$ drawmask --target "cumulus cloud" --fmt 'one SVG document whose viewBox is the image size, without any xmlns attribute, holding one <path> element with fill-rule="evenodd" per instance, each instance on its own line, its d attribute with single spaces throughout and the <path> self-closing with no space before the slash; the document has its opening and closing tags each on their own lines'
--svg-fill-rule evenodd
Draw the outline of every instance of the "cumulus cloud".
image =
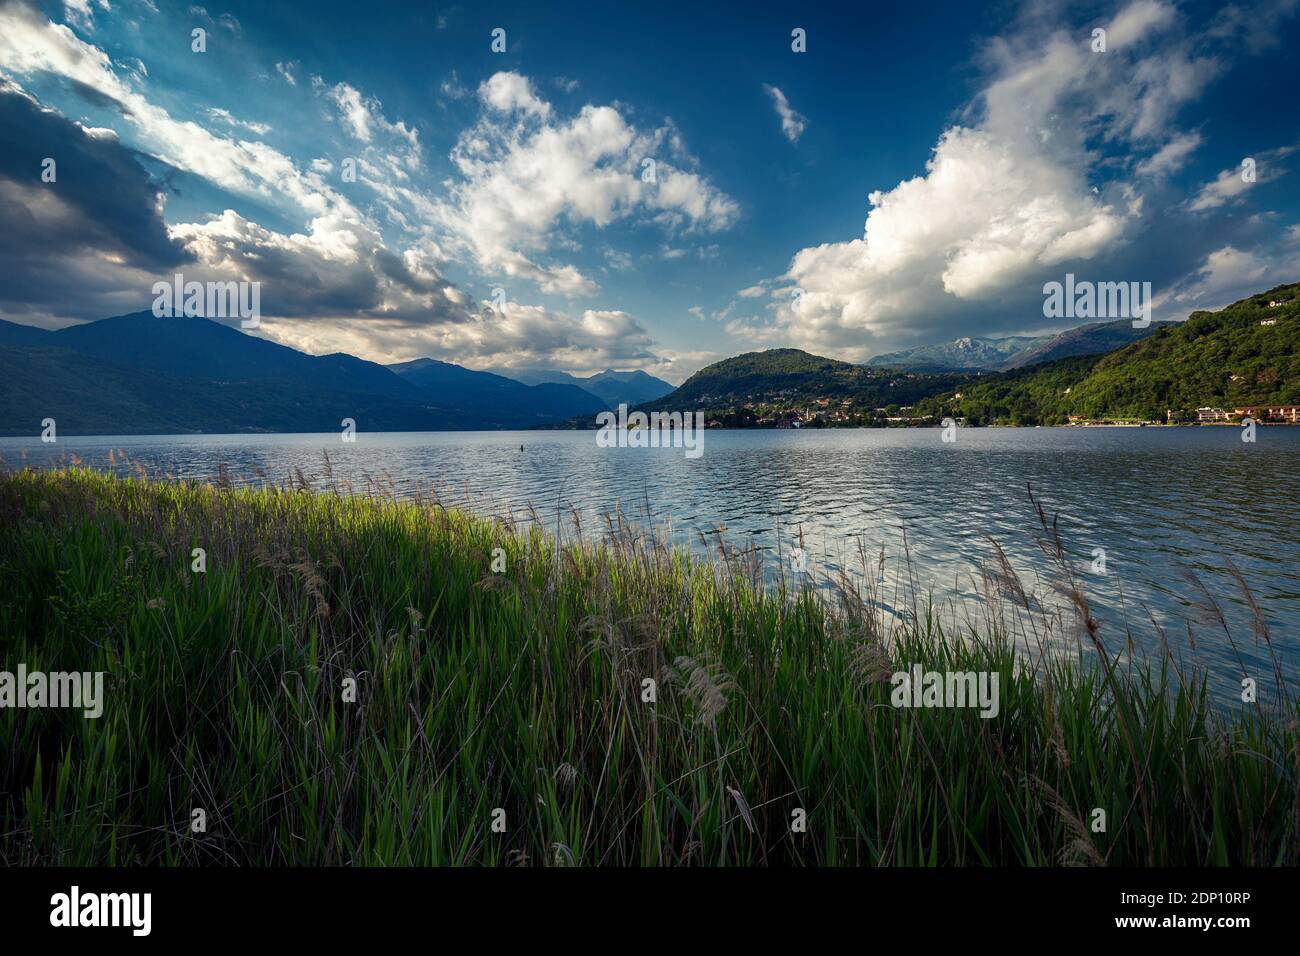
<svg viewBox="0 0 1300 956">
<path fill-rule="evenodd" d="M 526 78 L 513 72 L 497 72 L 480 87 L 480 97 L 486 105 L 497 111 L 505 113 L 517 111 L 544 119 L 550 116 L 551 107 L 534 93 L 531 82 Z"/>
<path fill-rule="evenodd" d="M 482 112 L 477 122 L 460 136 L 450 156 L 461 178 L 451 184 L 449 199 L 438 201 L 438 217 L 452 238 L 484 271 L 506 278 L 522 278 L 534 282 L 545 293 L 573 296 L 595 293 L 597 284 L 573 265 L 543 261 L 566 227 L 605 227 L 615 222 L 635 218 L 653 221 L 671 232 L 715 232 L 729 227 L 738 217 L 738 204 L 689 167 L 692 163 L 671 125 L 644 132 L 632 126 L 615 107 L 585 105 L 576 116 L 558 118 L 525 76 L 501 71 L 479 86 Z"/>
<path fill-rule="evenodd" d="M 778 87 L 764 84 L 764 90 L 772 100 L 774 108 L 781 122 L 782 132 L 791 143 L 796 143 L 807 127 L 807 119 L 791 107 L 785 94 Z"/>
<path fill-rule="evenodd" d="M 1091 51 L 1088 31 L 1047 24 L 1043 8 L 1035 6 L 1014 31 L 991 41 L 981 58 L 990 76 L 960 122 L 944 131 L 920 175 L 872 193 L 862 237 L 803 249 L 794 254 L 782 288 L 775 290 L 769 327 L 777 340 L 859 359 L 902 343 L 968 332 L 968 319 L 1030 306 L 1045 277 L 1113 260 L 1151 221 L 1147 187 L 1181 167 L 1200 142 L 1199 133 L 1175 129 L 1176 116 L 1225 68 L 1224 51 L 1202 38 L 1189 38 L 1173 5 L 1157 0 L 1133 0 L 1104 23 L 1109 40 L 1105 54 Z M 1129 157 L 1126 167 L 1102 158 L 1117 155 Z"/>
<path fill-rule="evenodd" d="M 1300 274 L 1300 226 L 1293 226 L 1276 244 L 1242 249 L 1229 244 L 1212 251 L 1196 269 L 1173 287 L 1163 302 L 1157 302 L 1157 308 L 1170 308 L 1185 313 L 1195 309 L 1214 310 L 1278 284 L 1295 281 Z"/>
</svg>

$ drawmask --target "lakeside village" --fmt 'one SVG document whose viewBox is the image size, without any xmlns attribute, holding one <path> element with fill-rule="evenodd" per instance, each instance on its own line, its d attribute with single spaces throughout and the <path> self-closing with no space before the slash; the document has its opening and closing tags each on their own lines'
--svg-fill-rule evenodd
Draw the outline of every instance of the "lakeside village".
<svg viewBox="0 0 1300 956">
<path fill-rule="evenodd" d="M 942 416 L 917 414 L 914 406 L 891 405 L 870 410 L 858 408 L 851 400 L 822 397 L 808 400 L 803 407 L 775 407 L 766 403 L 749 402 L 733 410 L 706 413 L 705 428 L 775 428 L 784 429 L 853 427 L 933 427 L 940 424 Z M 1068 426 L 1085 427 L 1122 427 L 1205 425 L 1238 425 L 1248 418 L 1258 424 L 1300 424 L 1300 405 L 1259 405 L 1230 408 L 1203 407 L 1192 410 L 1167 409 L 1163 420 L 1147 420 L 1132 418 L 1094 418 L 1078 415 L 1068 416 Z M 968 423 L 964 417 L 958 416 L 954 420 L 964 428 Z M 960 399 L 963 395 L 959 392 L 953 397 Z"/>
<path fill-rule="evenodd" d="M 1069 416 L 1069 424 L 1083 426 L 1112 425 L 1179 425 L 1226 424 L 1237 425 L 1249 419 L 1258 424 L 1300 424 L 1300 405 L 1244 406 L 1226 410 L 1215 407 L 1204 407 L 1191 411 L 1166 410 L 1165 421 L 1117 420 L 1094 420 L 1079 416 Z"/>
</svg>

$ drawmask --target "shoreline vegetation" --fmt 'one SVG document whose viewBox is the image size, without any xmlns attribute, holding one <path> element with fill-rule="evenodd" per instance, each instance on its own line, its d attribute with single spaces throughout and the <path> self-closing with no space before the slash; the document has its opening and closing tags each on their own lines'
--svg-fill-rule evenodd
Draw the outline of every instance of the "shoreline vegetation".
<svg viewBox="0 0 1300 956">
<path fill-rule="evenodd" d="M 9 865 L 1296 865 L 1300 860 L 1300 707 L 1278 668 L 1276 694 L 1252 703 L 1214 700 L 1202 666 L 1169 649 L 1159 659 L 1135 659 L 1123 633 L 1103 633 L 1070 571 L 1052 519 L 1036 504 L 1046 579 L 1065 610 L 1052 611 L 997 550 L 982 578 L 983 614 L 951 623 L 915 592 L 889 617 L 872 587 L 844 574 L 824 588 L 764 584 L 757 556 L 700 536 L 708 556 L 693 557 L 616 515 L 594 536 L 576 522 L 562 535 L 450 510 L 427 498 L 397 502 L 378 484 L 343 495 L 299 475 L 282 487 L 233 487 L 224 469 L 214 484 L 166 482 L 76 469 L 0 471 L 0 670 L 105 672 L 101 718 L 70 710 L 0 708 L 0 862 Z M 890 674 L 912 671 L 985 674 L 1001 698 L 994 717 L 970 708 L 894 705 Z M 858 557 L 870 583 L 883 559 L 860 547 Z M 1267 644 L 1269 631 L 1257 612 L 1252 640 Z"/>
</svg>

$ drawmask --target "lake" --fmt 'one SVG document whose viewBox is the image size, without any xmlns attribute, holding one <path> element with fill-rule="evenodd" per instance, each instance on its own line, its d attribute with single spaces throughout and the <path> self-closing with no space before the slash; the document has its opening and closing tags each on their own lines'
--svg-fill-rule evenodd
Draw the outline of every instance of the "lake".
<svg viewBox="0 0 1300 956">
<path fill-rule="evenodd" d="M 881 603 L 894 610 L 909 579 L 958 619 L 979 603 L 978 571 L 997 541 L 1028 585 L 1047 567 L 1028 486 L 1057 524 L 1108 646 L 1123 649 L 1126 627 L 1138 647 L 1156 647 L 1156 621 L 1174 646 L 1185 649 L 1189 626 L 1195 635 L 1197 658 L 1224 687 L 1240 681 L 1241 664 L 1264 685 L 1273 667 L 1267 648 L 1254 636 L 1251 612 L 1228 566 L 1235 565 L 1249 584 L 1289 684 L 1300 678 L 1300 489 L 1300 427 L 1259 427 L 1255 443 L 1243 443 L 1236 427 L 1154 428 L 960 429 L 953 443 L 943 443 L 939 429 L 785 430 L 708 430 L 701 457 L 689 460 L 680 449 L 600 448 L 592 431 L 357 433 L 354 444 L 330 435 L 246 435 L 63 437 L 54 445 L 31 439 L 0 439 L 0 454 L 8 466 L 50 467 L 78 456 L 87 465 L 107 468 L 109 451 L 145 466 L 150 474 L 212 480 L 223 463 L 235 481 L 285 480 L 297 468 L 324 486 L 324 452 L 329 452 L 334 479 L 364 490 L 368 481 L 382 482 L 403 497 L 432 489 L 443 503 L 527 521 L 529 504 L 554 529 L 558 505 L 570 534 L 569 510 L 577 510 L 587 534 L 600 533 L 602 515 L 621 509 L 629 518 L 667 528 L 684 547 L 699 548 L 699 534 L 723 530 L 731 545 L 761 549 L 774 575 L 778 542 L 788 571 L 797 534 L 814 569 L 861 571 L 855 556 L 859 540 L 873 553 L 886 549 Z M 1236 651 L 1224 637 L 1220 610 L 1237 644 Z"/>
</svg>

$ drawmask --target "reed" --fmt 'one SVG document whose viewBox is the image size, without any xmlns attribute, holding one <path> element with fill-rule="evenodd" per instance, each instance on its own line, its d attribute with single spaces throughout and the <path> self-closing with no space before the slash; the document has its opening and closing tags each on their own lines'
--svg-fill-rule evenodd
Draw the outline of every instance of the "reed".
<svg viewBox="0 0 1300 956">
<path fill-rule="evenodd" d="M 841 574 L 821 588 L 765 583 L 758 559 L 715 538 L 695 557 L 619 515 L 590 535 L 574 519 L 556 532 L 446 509 L 427 496 L 403 502 L 373 486 L 353 495 L 316 491 L 305 475 L 288 487 L 240 487 L 117 477 L 79 468 L 0 473 L 0 669 L 105 671 L 104 715 L 92 720 L 73 710 L 0 709 L 0 861 L 9 864 L 118 865 L 1296 865 L 1300 752 L 1294 696 L 1251 705 L 1214 703 L 1205 675 L 1173 656 L 1143 659 L 1108 644 L 1067 572 L 1051 577 L 1083 642 L 1063 653 L 1041 604 L 1006 562 L 986 574 L 989 612 L 961 622 L 919 600 L 907 614 L 885 615 L 872 589 L 878 558 L 861 549 L 862 577 Z M 893 707 L 890 674 L 912 668 L 998 674 L 1000 713 L 985 720 L 973 709 Z M 1044 563 L 1051 566 L 1054 529 L 1043 513 Z M 192 571 L 192 548 L 206 550 L 206 572 Z M 207 832 L 191 832 L 193 809 L 205 810 Z M 346 679 L 357 681 L 357 702 L 343 700 Z M 490 570 L 499 547 L 506 570 Z"/>
</svg>

